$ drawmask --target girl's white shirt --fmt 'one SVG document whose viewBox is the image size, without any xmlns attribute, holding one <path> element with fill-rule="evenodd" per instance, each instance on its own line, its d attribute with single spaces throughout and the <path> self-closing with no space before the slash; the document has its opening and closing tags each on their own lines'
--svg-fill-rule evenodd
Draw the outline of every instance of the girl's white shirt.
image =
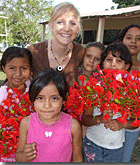
<svg viewBox="0 0 140 165">
<path fill-rule="evenodd" d="M 140 127 L 136 129 L 132 130 L 126 129 L 122 129 L 118 131 L 111 131 L 110 128 L 105 128 L 103 123 L 99 125 L 95 125 L 87 128 L 87 132 L 86 134 L 87 138 L 96 144 L 102 147 L 109 149 L 115 149 L 119 148 L 123 146 L 123 142 L 125 141 L 125 130 L 132 132 L 135 132 L 140 130 Z M 96 107 L 93 112 L 93 116 L 101 115 L 100 108 Z M 117 114 L 113 116 L 113 119 L 116 119 L 122 115 L 119 113 L 115 113 Z M 117 81 L 118 80 L 122 77 L 121 76 L 119 73 L 116 77 Z M 96 85 L 100 85 L 100 81 L 99 83 Z M 134 78 L 132 74 L 132 79 Z"/>
<path fill-rule="evenodd" d="M 87 128 L 87 132 L 86 134 L 87 138 L 97 145 L 98 145 L 104 148 L 111 149 L 117 149 L 123 146 L 123 142 L 125 141 L 124 130 L 125 129 L 122 129 L 118 131 L 113 131 L 109 129 L 111 128 L 107 128 L 107 130 L 104 126 L 104 123 L 101 124 L 92 126 L 91 126 Z M 93 116 L 96 116 L 101 115 L 101 112 L 99 107 L 96 107 L 93 111 Z M 113 117 L 113 119 L 116 119 L 122 116 L 121 115 L 120 113 L 116 113 Z M 98 82 L 97 85 L 100 85 L 100 82 Z"/>
<path fill-rule="evenodd" d="M 113 131 L 109 129 L 111 128 L 107 128 L 107 130 L 104 126 L 104 123 L 101 124 L 92 126 L 87 128 L 87 132 L 86 134 L 87 138 L 93 142 L 94 143 L 104 148 L 111 149 L 117 149 L 123 146 L 123 142 L 125 141 L 124 130 L 125 129 L 122 129 L 118 131 Z M 100 110 L 101 109 L 96 107 L 93 112 L 93 116 L 97 116 L 101 114 Z M 117 117 L 121 117 L 120 116 L 119 112 L 118 114 L 114 115 L 113 118 L 114 119 L 119 118 Z"/>
</svg>

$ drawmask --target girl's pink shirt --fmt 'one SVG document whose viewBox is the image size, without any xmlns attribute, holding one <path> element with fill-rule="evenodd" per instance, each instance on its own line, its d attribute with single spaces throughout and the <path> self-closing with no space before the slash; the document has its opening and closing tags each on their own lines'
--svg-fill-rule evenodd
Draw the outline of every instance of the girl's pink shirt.
<svg viewBox="0 0 140 165">
<path fill-rule="evenodd" d="M 27 136 L 27 144 L 35 142 L 36 143 L 37 157 L 32 161 L 35 162 L 69 162 L 71 161 L 72 153 L 72 143 L 71 128 L 72 116 L 63 112 L 62 112 L 60 117 L 58 121 L 56 121 L 56 123 L 48 125 L 41 122 L 40 120 L 37 112 L 30 114 L 30 125 Z"/>
</svg>

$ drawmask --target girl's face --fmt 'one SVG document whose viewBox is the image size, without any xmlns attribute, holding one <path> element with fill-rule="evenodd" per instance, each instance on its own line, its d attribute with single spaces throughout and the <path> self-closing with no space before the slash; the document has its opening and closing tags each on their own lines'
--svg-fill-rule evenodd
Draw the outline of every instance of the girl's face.
<svg viewBox="0 0 140 165">
<path fill-rule="evenodd" d="M 80 27 L 79 18 L 72 12 L 68 12 L 66 13 L 55 20 L 53 24 L 52 30 L 54 34 L 54 40 L 56 40 L 59 44 L 66 45 L 70 44 L 72 40 L 73 41 L 77 35 L 79 31 L 79 25 Z"/>
<path fill-rule="evenodd" d="M 53 83 L 50 83 L 44 87 L 40 92 L 36 98 L 34 102 L 34 107 L 36 112 L 38 112 L 39 117 L 42 122 L 47 124 L 51 124 L 55 122 L 59 119 L 60 115 L 60 113 L 62 106 L 64 102 L 62 97 L 60 95 L 56 87 Z"/>
<path fill-rule="evenodd" d="M 106 69 L 112 69 L 123 70 L 127 70 L 129 68 L 129 64 L 125 64 L 125 61 L 123 60 L 119 57 L 119 53 L 116 52 L 116 57 L 113 56 L 111 51 L 109 51 L 108 54 L 103 63 L 103 68 Z"/>
<path fill-rule="evenodd" d="M 82 66 L 83 72 L 83 73 L 86 72 L 84 73 L 89 73 L 91 75 L 93 71 L 95 71 L 97 69 L 96 66 L 97 65 L 100 63 L 100 59 L 102 51 L 98 48 L 96 47 L 89 47 L 88 49 L 87 47 L 86 53 L 84 57 Z"/>
<path fill-rule="evenodd" d="M 30 75 L 30 66 L 29 62 L 27 58 L 13 58 L 11 61 L 6 63 L 5 68 L 3 65 L 2 67 L 4 71 L 6 74 L 6 76 L 8 80 L 8 86 L 13 89 L 13 88 L 24 89 L 25 87 L 25 83 L 28 79 Z"/>
<path fill-rule="evenodd" d="M 137 55 L 138 53 L 139 51 L 140 53 L 140 29 L 136 27 L 132 27 L 134 28 L 129 29 L 125 35 L 123 40 L 123 44 L 125 44 L 128 48 L 132 56 L 133 55 Z"/>
</svg>

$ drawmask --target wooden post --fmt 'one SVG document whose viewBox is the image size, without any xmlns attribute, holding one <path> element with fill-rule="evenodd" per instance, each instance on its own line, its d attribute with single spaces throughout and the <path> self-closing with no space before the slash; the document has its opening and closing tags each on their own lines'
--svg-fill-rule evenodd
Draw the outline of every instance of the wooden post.
<svg viewBox="0 0 140 165">
<path fill-rule="evenodd" d="M 6 45 L 8 48 L 8 43 L 7 36 L 8 36 L 7 32 L 7 28 L 6 19 L 9 17 L 1 16 L 0 17 L 1 18 L 3 18 L 5 22 L 5 33 L 4 34 L 0 34 L 0 36 L 5 36 L 6 38 Z"/>
<path fill-rule="evenodd" d="M 96 41 L 99 42 L 103 43 L 104 32 L 105 22 L 105 18 L 99 18 L 98 30 L 97 34 Z"/>
<path fill-rule="evenodd" d="M 6 39 L 6 47 L 8 47 L 8 43 L 7 38 L 8 34 L 7 36 L 7 29 L 6 18 L 4 18 L 5 20 L 5 27 Z"/>
<path fill-rule="evenodd" d="M 41 24 L 43 25 L 43 30 L 42 39 L 44 42 L 45 38 L 45 34 L 46 26 L 45 24 Z"/>
</svg>

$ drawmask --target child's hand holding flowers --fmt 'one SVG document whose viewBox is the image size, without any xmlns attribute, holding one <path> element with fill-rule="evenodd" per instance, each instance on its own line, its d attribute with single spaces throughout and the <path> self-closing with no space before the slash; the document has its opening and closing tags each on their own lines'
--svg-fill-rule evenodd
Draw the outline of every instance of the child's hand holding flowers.
<svg viewBox="0 0 140 165">
<path fill-rule="evenodd" d="M 140 126 L 140 72 L 138 71 L 133 71 L 132 74 L 126 71 L 122 70 L 112 70 L 110 69 L 101 71 L 99 68 L 99 73 L 93 73 L 86 85 L 79 85 L 75 82 L 74 86 L 70 87 L 70 91 L 68 97 L 65 107 L 71 114 L 79 120 L 81 120 L 81 117 L 84 111 L 90 111 L 90 109 L 94 109 L 96 107 L 100 107 L 100 111 L 102 112 L 104 117 L 103 117 L 106 121 L 110 120 L 114 116 L 112 115 L 120 114 L 120 118 L 114 119 L 117 121 L 111 121 L 110 127 L 112 127 L 111 129 L 115 129 L 113 125 L 117 125 L 118 121 L 123 124 L 126 124 L 128 118 L 134 118 L 134 120 L 131 125 L 134 127 L 136 127 Z M 85 78 L 83 75 L 78 78 L 82 81 L 83 83 Z M 97 81 L 96 77 L 100 77 L 101 82 L 97 82 Z M 120 129 L 122 125 L 120 124 L 119 124 L 116 129 Z M 106 126 L 107 128 L 107 123 Z"/>
</svg>

